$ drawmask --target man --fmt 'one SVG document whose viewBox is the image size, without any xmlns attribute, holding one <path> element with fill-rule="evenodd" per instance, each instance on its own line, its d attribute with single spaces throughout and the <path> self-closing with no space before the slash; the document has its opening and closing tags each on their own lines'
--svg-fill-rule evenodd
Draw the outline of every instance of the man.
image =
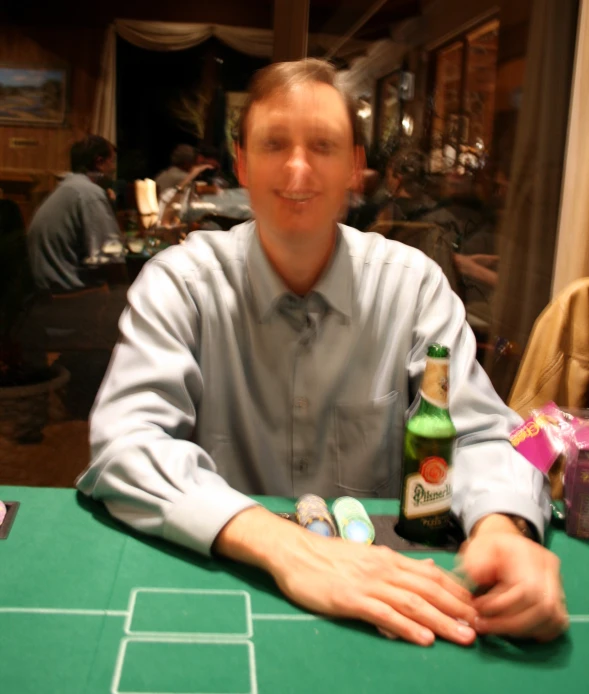
<svg viewBox="0 0 589 694">
<path fill-rule="evenodd" d="M 173 150 L 170 160 L 171 166 L 158 174 L 155 180 L 161 198 L 162 194 L 172 189 L 176 189 L 176 192 L 180 192 L 191 182 L 203 173 L 204 171 L 218 167 L 218 163 L 213 157 L 209 157 L 207 152 L 204 153 L 198 152 L 190 145 L 184 144 L 180 144 Z"/>
<path fill-rule="evenodd" d="M 33 217 L 28 234 L 29 256 L 37 288 L 56 294 L 82 290 L 103 280 L 96 275 L 97 268 L 108 262 L 124 262 L 122 236 L 106 190 L 116 169 L 116 157 L 114 147 L 104 138 L 93 134 L 72 145 L 70 154 L 72 170 L 40 206 Z"/>
<path fill-rule="evenodd" d="M 458 299 L 452 294 L 439 268 L 416 250 L 335 224 L 349 188 L 356 185 L 361 160 L 354 104 L 334 87 L 335 71 L 321 60 L 274 64 L 256 75 L 243 116 L 238 157 L 239 181 L 249 189 L 256 220 L 224 233 L 200 233 L 151 261 L 129 294 L 129 306 L 120 322 L 122 335 L 94 410 L 91 426 L 92 463 L 77 483 L 82 491 L 104 501 L 112 514 L 135 527 L 206 554 L 212 552 L 268 570 L 285 595 L 305 608 L 331 616 L 367 620 L 385 634 L 429 646 L 437 636 L 469 645 L 478 633 L 507 633 L 545 640 L 556 637 L 567 626 L 557 559 L 539 544 L 522 536 L 518 525 L 542 535 L 549 508 L 542 476 L 510 447 L 507 433 L 520 420 L 497 397 L 475 359 L 475 342 Z M 474 581 L 491 589 L 476 601 L 429 560 L 417 562 L 389 550 L 320 537 L 263 509 L 245 494 L 256 493 L 295 496 L 302 494 L 370 496 L 399 495 L 403 417 L 422 379 L 427 345 L 437 340 L 452 348 L 451 411 L 460 436 L 456 454 L 454 508 L 470 538 L 463 552 L 464 567 Z"/>
<path fill-rule="evenodd" d="M 175 147 L 170 157 L 170 167 L 160 172 L 155 178 L 156 184 L 160 193 L 177 185 L 186 178 L 187 175 L 196 163 L 196 151 L 191 145 L 185 144 L 180 144 Z"/>
</svg>

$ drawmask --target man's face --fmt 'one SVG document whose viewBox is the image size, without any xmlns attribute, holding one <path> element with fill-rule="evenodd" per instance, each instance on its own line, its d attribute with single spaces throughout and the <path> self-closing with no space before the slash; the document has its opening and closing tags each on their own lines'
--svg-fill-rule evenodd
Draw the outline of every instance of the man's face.
<svg viewBox="0 0 589 694">
<path fill-rule="evenodd" d="M 356 181 L 358 174 L 358 154 L 353 144 L 352 129 L 347 109 L 341 95 L 331 86 L 320 83 L 307 83 L 293 88 L 286 93 L 277 93 L 253 105 L 248 116 L 245 151 L 238 151 L 238 172 L 241 184 L 248 188 L 260 235 L 267 245 L 288 242 L 300 243 L 312 237 L 332 236 L 334 227 L 346 198 L 347 191 Z"/>
<path fill-rule="evenodd" d="M 117 163 L 115 150 L 111 146 L 110 154 L 108 158 L 99 157 L 96 161 L 96 169 L 106 177 L 113 178 L 116 172 L 116 167 Z"/>
</svg>

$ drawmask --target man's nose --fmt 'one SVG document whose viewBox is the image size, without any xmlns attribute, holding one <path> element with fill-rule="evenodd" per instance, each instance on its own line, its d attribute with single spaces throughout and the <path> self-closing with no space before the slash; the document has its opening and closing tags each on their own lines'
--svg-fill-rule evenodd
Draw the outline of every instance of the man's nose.
<svg viewBox="0 0 589 694">
<path fill-rule="evenodd" d="M 311 169 L 306 150 L 303 146 L 295 146 L 292 151 L 286 165 L 289 175 L 289 187 L 294 187 L 303 182 Z"/>
</svg>

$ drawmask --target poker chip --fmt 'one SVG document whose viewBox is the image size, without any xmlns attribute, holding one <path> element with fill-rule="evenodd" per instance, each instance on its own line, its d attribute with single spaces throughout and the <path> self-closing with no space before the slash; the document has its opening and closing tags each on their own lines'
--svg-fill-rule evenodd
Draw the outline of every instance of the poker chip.
<svg viewBox="0 0 589 694">
<path fill-rule="evenodd" d="M 335 524 L 324 499 L 316 495 L 310 494 L 305 494 L 298 499 L 296 503 L 296 517 L 298 524 L 313 532 L 326 537 L 335 537 L 337 534 Z"/>
<path fill-rule="evenodd" d="M 351 497 L 341 497 L 333 503 L 332 509 L 339 534 L 343 539 L 348 541 L 366 544 L 372 544 L 375 537 L 375 532 L 374 527 L 363 505 L 357 500 Z"/>
<path fill-rule="evenodd" d="M 1 526 L 6 516 L 7 510 L 6 506 L 5 505 L 1 500 L 0 502 L 0 526 Z"/>
</svg>

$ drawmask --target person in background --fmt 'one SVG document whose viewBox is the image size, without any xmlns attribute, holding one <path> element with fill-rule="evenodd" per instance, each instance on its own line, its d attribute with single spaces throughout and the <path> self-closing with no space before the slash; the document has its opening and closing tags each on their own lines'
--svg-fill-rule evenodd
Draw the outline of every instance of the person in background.
<svg viewBox="0 0 589 694">
<path fill-rule="evenodd" d="M 182 192 L 186 186 L 205 172 L 218 166 L 216 159 L 198 151 L 189 144 L 180 144 L 173 150 L 170 161 L 170 167 L 159 173 L 155 179 L 160 199 L 165 195 L 169 196 L 168 191 L 173 189 L 177 192 Z"/>
<path fill-rule="evenodd" d="M 108 190 L 116 169 L 116 155 L 114 145 L 98 135 L 90 135 L 72 145 L 70 153 L 72 173 L 67 174 L 64 179 L 39 207 L 32 220 L 27 235 L 31 267 L 37 288 L 52 293 L 64 293 L 80 290 L 103 281 L 95 270 L 108 263 L 124 263 L 122 235 L 115 216 Z"/>
<path fill-rule="evenodd" d="M 187 177 L 187 175 L 196 164 L 196 153 L 195 148 L 187 144 L 180 144 L 175 147 L 170 157 L 170 166 L 166 169 L 160 172 L 155 178 L 156 185 L 160 193 L 177 185 Z"/>
</svg>

